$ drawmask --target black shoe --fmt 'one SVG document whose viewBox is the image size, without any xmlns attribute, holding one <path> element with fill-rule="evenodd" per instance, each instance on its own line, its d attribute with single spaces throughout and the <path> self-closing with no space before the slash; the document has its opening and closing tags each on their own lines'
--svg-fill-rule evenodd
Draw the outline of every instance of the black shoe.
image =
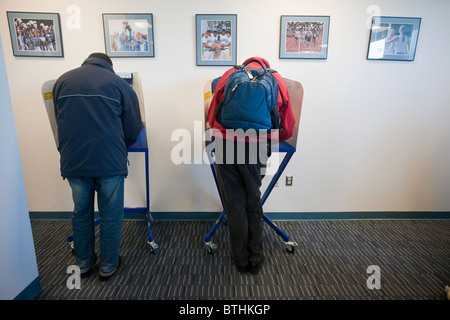
<svg viewBox="0 0 450 320">
<path fill-rule="evenodd" d="M 249 264 L 245 266 L 244 267 L 236 265 L 236 267 L 238 271 L 238 272 L 242 273 L 246 273 L 250 271 L 249 266 Z"/>
<path fill-rule="evenodd" d="M 253 275 L 254 275 L 258 274 L 261 268 L 264 261 L 264 259 L 263 259 L 259 262 L 250 262 L 249 265 L 249 272 Z"/>
<path fill-rule="evenodd" d="M 118 263 L 118 264 L 114 271 L 111 272 L 107 274 L 102 274 L 101 270 L 100 272 L 100 281 L 103 282 L 107 281 L 116 274 L 117 270 L 122 263 L 122 259 L 120 255 L 119 254 Z"/>
</svg>

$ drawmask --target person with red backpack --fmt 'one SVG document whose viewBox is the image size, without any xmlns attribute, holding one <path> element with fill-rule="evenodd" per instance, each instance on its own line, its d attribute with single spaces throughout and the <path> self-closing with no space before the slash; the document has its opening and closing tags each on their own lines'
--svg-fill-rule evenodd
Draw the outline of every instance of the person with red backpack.
<svg viewBox="0 0 450 320">
<path fill-rule="evenodd" d="M 267 161 L 271 154 L 271 144 L 275 142 L 282 142 L 292 136 L 295 120 L 286 83 L 279 73 L 271 69 L 268 61 L 260 57 L 254 57 L 246 60 L 243 65 L 234 67 L 226 71 L 217 83 L 208 113 L 208 121 L 214 133 L 215 151 L 215 163 L 220 191 L 228 223 L 233 262 L 239 272 L 257 274 L 260 270 L 264 260 L 262 241 L 262 218 L 263 214 L 260 189 Z"/>
</svg>

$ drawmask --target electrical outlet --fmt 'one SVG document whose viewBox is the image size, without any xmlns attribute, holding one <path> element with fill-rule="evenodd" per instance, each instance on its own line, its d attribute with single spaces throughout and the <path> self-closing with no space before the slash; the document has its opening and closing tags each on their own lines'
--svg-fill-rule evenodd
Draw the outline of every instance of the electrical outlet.
<svg viewBox="0 0 450 320">
<path fill-rule="evenodd" d="M 293 176 L 286 176 L 286 186 L 292 186 L 293 184 Z"/>
</svg>

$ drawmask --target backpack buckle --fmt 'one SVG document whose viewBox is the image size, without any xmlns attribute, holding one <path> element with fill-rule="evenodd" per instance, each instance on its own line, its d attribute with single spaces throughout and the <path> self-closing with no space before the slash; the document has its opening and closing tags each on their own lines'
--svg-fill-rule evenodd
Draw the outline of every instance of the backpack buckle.
<svg viewBox="0 0 450 320">
<path fill-rule="evenodd" d="M 245 68 L 244 70 L 247 74 L 248 75 L 250 80 L 253 80 L 254 77 L 251 72 L 248 68 Z"/>
</svg>

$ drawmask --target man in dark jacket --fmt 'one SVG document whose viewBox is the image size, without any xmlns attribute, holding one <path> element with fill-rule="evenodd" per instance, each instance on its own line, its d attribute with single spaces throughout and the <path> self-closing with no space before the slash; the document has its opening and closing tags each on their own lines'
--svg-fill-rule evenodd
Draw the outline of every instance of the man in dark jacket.
<svg viewBox="0 0 450 320">
<path fill-rule="evenodd" d="M 102 280 L 108 279 L 114 274 L 119 264 L 119 250 L 124 209 L 124 177 L 128 174 L 127 161 L 127 147 L 136 141 L 142 127 L 138 98 L 129 84 L 114 73 L 111 59 L 103 53 L 93 53 L 83 62 L 82 66 L 65 73 L 57 80 L 53 89 L 53 95 L 58 132 L 61 170 L 62 177 L 67 178 L 72 189 L 74 208 L 72 219 L 74 242 L 74 254 L 82 275 L 88 274 L 97 262 L 97 256 L 94 251 L 95 236 L 94 219 L 94 196 L 96 191 L 100 221 L 100 253 L 99 272 Z"/>
</svg>

